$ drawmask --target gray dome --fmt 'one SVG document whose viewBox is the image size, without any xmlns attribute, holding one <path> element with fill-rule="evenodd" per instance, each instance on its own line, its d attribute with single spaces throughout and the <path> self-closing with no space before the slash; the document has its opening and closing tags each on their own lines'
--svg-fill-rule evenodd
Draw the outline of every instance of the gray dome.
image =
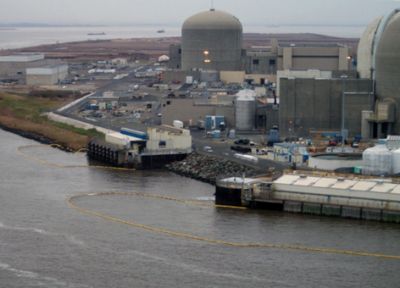
<svg viewBox="0 0 400 288">
<path fill-rule="evenodd" d="M 400 107 L 400 43 L 400 11 L 396 10 L 387 19 L 378 43 L 375 55 L 376 67 L 376 82 L 378 98 L 391 98 L 396 99 L 398 110 Z"/>
<path fill-rule="evenodd" d="M 237 71 L 242 69 L 242 25 L 238 19 L 229 13 L 214 10 L 210 10 L 196 14 L 188 18 L 184 23 L 182 29 L 182 41 L 181 48 L 182 70 L 200 69 L 205 70 L 230 71 Z"/>
<path fill-rule="evenodd" d="M 190 17 L 185 21 L 182 28 L 183 30 L 188 29 L 196 29 L 203 30 L 201 29 L 220 30 L 238 30 L 242 31 L 242 25 L 240 21 L 234 16 L 226 12 L 210 9 L 212 10 L 201 12 Z"/>
</svg>

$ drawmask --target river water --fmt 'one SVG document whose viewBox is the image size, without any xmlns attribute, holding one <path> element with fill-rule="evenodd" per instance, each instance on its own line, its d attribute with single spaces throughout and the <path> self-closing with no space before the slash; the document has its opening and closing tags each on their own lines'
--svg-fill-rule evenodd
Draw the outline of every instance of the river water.
<svg viewBox="0 0 400 288">
<path fill-rule="evenodd" d="M 391 255 L 400 255 L 400 225 L 331 218 L 289 214 L 279 212 L 238 210 L 199 206 L 158 198 L 116 195 L 100 196 L 89 196 L 76 199 L 73 204 L 114 218 L 105 219 L 84 214 L 68 206 L 67 200 L 71 195 L 105 192 L 140 192 L 146 195 L 159 195 L 179 199 L 206 200 L 213 196 L 214 190 L 212 186 L 163 171 L 118 171 L 74 166 L 87 164 L 84 155 L 67 153 L 53 148 L 42 146 L 27 146 L 38 144 L 0 129 L 0 287 L 235 287 L 400 287 L 400 260 L 269 248 L 243 248 L 205 242 L 159 233 L 159 228 L 190 235 L 239 243 L 250 242 L 297 245 L 336 249 L 354 250 Z M 112 220 L 120 219 L 154 227 L 156 231 L 149 231 Z"/>
</svg>

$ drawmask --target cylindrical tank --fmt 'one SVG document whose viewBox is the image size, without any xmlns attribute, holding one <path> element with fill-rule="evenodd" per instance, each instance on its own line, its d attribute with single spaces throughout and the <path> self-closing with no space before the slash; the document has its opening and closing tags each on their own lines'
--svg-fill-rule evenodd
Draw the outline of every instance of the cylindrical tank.
<svg viewBox="0 0 400 288">
<path fill-rule="evenodd" d="M 255 115 L 256 105 L 255 100 L 254 91 L 250 90 L 246 90 L 238 93 L 235 103 L 235 110 L 236 130 L 253 130 L 255 126 Z"/>
<path fill-rule="evenodd" d="M 176 128 L 182 128 L 184 127 L 184 123 L 182 121 L 178 120 L 174 120 L 173 122 L 173 126 Z"/>
<path fill-rule="evenodd" d="M 392 152 L 392 167 L 393 173 L 394 175 L 399 174 L 400 174 L 400 149 L 398 149 Z"/>
<path fill-rule="evenodd" d="M 378 175 L 376 176 L 384 175 L 388 175 L 392 173 L 392 154 L 385 144 L 379 144 L 371 148 L 367 149 L 363 152 L 363 174 L 368 175 Z"/>
<path fill-rule="evenodd" d="M 196 14 L 188 18 L 184 23 L 182 27 L 182 42 L 181 46 L 182 52 L 182 70 L 202 69 L 205 70 L 223 70 L 234 71 L 241 70 L 242 62 L 241 56 L 242 54 L 242 25 L 236 17 L 228 13 L 212 9 L 210 10 Z"/>
</svg>

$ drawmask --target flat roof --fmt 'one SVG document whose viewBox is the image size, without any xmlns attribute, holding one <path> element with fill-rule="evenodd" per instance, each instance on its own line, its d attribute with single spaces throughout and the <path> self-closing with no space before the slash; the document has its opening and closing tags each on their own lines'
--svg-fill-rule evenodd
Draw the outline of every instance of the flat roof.
<svg viewBox="0 0 400 288">
<path fill-rule="evenodd" d="M 5 56 L 0 56 L 0 62 L 31 62 L 45 59 L 44 54 L 32 54 L 28 53 L 26 54 L 17 54 Z"/>
<path fill-rule="evenodd" d="M 304 175 L 300 175 L 286 174 L 274 181 L 274 184 L 278 184 L 285 185 L 301 187 L 326 188 L 334 189 L 339 190 L 346 190 L 350 192 L 364 192 L 387 193 L 400 194 L 400 184 L 390 182 L 379 179 L 348 179 L 340 177 L 320 177 Z"/>
<path fill-rule="evenodd" d="M 26 71 L 27 75 L 51 75 L 57 73 L 61 71 L 67 71 L 68 69 L 68 65 L 64 64 L 60 64 L 58 65 L 45 66 L 41 67 L 27 68 Z"/>
</svg>

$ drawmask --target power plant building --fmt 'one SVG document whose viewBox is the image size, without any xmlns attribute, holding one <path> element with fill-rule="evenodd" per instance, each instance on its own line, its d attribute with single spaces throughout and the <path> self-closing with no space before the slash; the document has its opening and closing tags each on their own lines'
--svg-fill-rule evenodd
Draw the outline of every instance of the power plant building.
<svg viewBox="0 0 400 288">
<path fill-rule="evenodd" d="M 366 29 L 360 41 L 358 52 L 359 53 L 358 64 L 358 72 L 361 78 L 371 79 L 374 83 L 375 108 L 365 119 L 369 124 L 369 129 L 368 137 L 376 138 L 380 138 L 390 134 L 400 134 L 400 36 L 400 10 L 396 9 L 384 17 L 374 20 Z"/>
<path fill-rule="evenodd" d="M 190 17 L 183 23 L 182 30 L 182 42 L 181 46 L 182 60 L 182 70 L 202 69 L 207 70 L 223 70 L 234 71 L 242 69 L 242 25 L 238 19 L 232 15 L 228 13 L 212 9 L 210 10 L 196 14 Z"/>
<path fill-rule="evenodd" d="M 340 132 L 343 125 L 350 135 L 360 134 L 365 138 L 383 138 L 391 134 L 400 134 L 400 10 L 397 9 L 384 17 L 374 20 L 366 29 L 359 43 L 357 70 L 359 78 L 354 78 L 347 73 L 333 71 L 332 80 L 315 79 L 311 80 L 292 78 L 280 79 L 280 129 L 285 133 L 292 133 L 299 136 L 307 135 L 306 130 L 317 129 L 332 129 Z M 345 51 L 338 53 L 344 56 Z M 344 66 L 344 61 L 338 63 Z M 325 86 L 330 88 L 321 88 Z"/>
</svg>

